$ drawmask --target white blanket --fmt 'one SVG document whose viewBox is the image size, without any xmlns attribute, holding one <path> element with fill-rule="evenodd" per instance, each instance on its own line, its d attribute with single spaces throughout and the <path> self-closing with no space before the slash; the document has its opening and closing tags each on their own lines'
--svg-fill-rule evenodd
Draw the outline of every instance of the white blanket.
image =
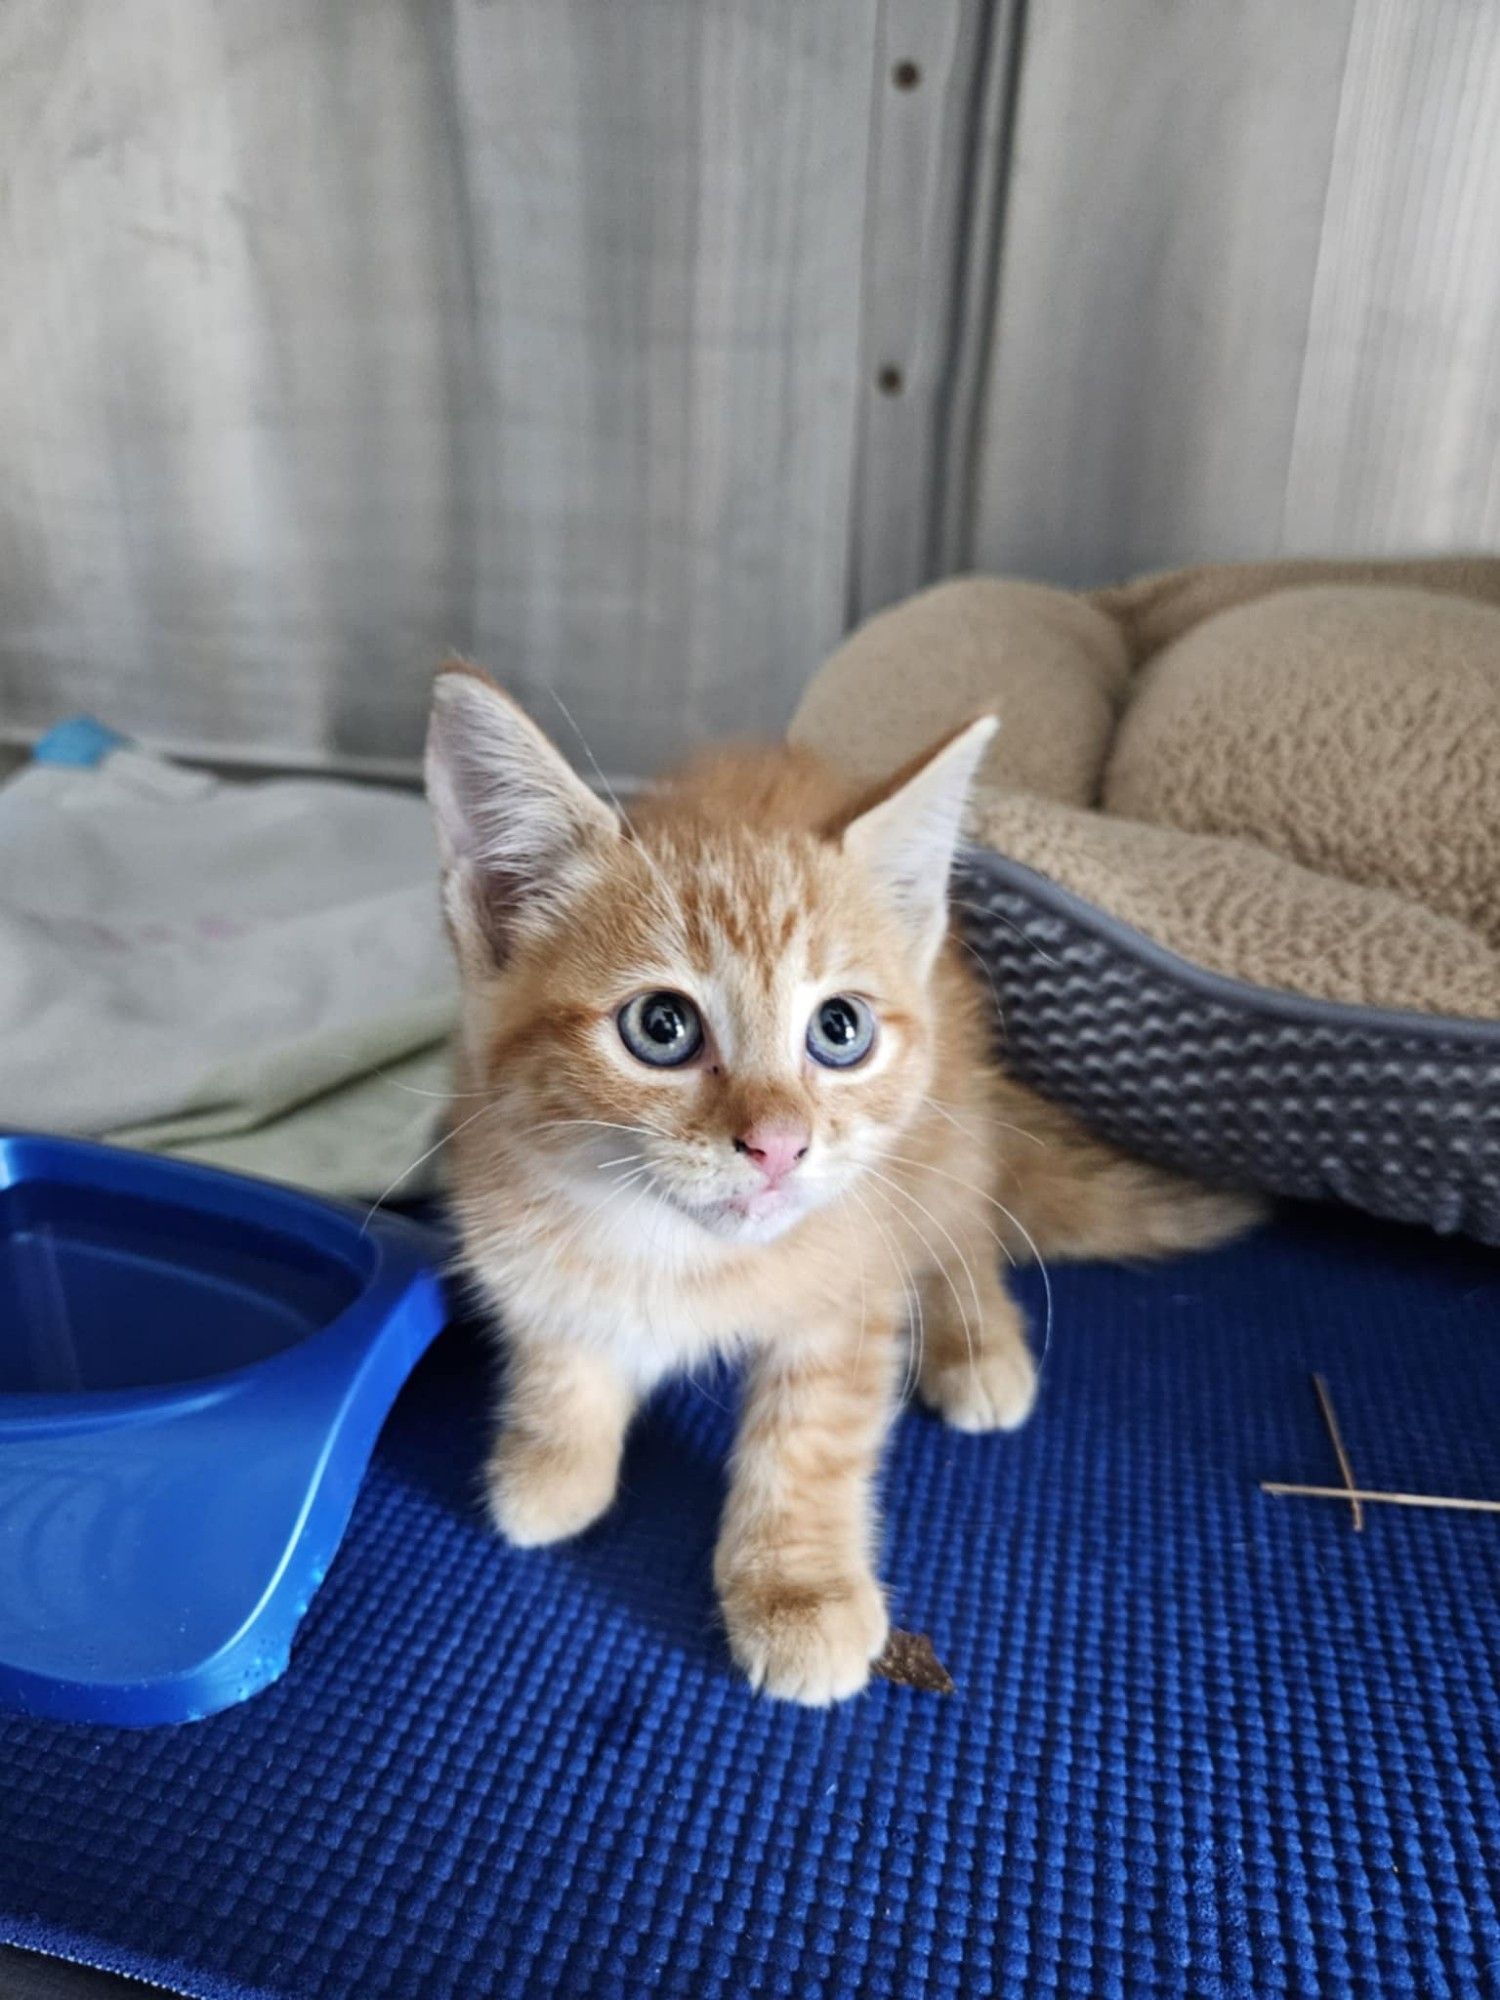
<svg viewBox="0 0 1500 2000">
<path fill-rule="evenodd" d="M 435 855 L 423 800 L 409 793 L 332 781 L 231 782 L 180 769 L 126 747 L 90 769 L 33 762 L 0 786 L 0 1125 L 95 1136 L 373 1200 L 398 1181 L 397 1196 L 421 1193 L 431 1169 L 411 1167 L 437 1137 L 455 1002 L 454 978 L 437 911 Z"/>
</svg>

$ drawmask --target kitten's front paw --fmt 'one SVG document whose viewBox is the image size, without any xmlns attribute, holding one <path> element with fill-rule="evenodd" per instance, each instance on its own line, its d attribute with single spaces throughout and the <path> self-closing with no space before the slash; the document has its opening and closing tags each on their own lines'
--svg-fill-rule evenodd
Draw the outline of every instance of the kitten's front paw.
<svg viewBox="0 0 1500 2000">
<path fill-rule="evenodd" d="M 919 1380 L 919 1392 L 924 1402 L 953 1427 L 971 1433 L 1016 1429 L 1028 1418 L 1036 1398 L 1037 1372 L 1029 1351 L 1022 1341 L 1008 1341 L 1002 1345 L 983 1349 L 973 1357 L 923 1368 Z"/>
<path fill-rule="evenodd" d="M 773 1697 L 822 1707 L 857 1693 L 869 1681 L 870 1665 L 885 1647 L 890 1624 L 879 1585 L 868 1572 L 855 1572 L 828 1585 L 813 1586 L 787 1581 L 726 1579 L 721 1587 L 721 1601 L 731 1652 L 754 1688 Z"/>
<path fill-rule="evenodd" d="M 562 1540 L 586 1529 L 608 1509 L 616 1493 L 617 1463 L 610 1455 L 575 1453 L 565 1445 L 542 1444 L 502 1433 L 493 1448 L 486 1473 L 488 1513 L 496 1529 L 514 1546 L 526 1548 Z"/>
</svg>

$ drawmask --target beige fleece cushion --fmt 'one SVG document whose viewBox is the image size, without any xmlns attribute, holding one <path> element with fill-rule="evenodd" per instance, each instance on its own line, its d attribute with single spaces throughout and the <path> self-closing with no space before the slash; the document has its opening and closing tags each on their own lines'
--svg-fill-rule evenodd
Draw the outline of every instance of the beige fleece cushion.
<svg viewBox="0 0 1500 2000">
<path fill-rule="evenodd" d="M 877 616 L 831 657 L 806 691 L 791 732 L 794 738 L 820 748 L 854 775 L 877 781 L 946 731 L 998 704 L 1003 725 L 984 769 L 985 783 L 1049 798 L 1086 804 L 1095 798 L 1130 674 L 1129 657 L 1120 625 L 1075 594 L 1035 584 L 971 578 L 936 586 Z"/>
<path fill-rule="evenodd" d="M 894 769 L 950 725 L 987 706 L 1000 712 L 1003 727 L 984 769 L 971 831 L 1002 854 L 1023 862 L 1194 963 L 1253 984 L 1340 1002 L 1500 1020 L 1500 560 L 1407 565 L 1224 566 L 1151 579 L 1088 599 L 1034 585 L 967 578 L 939 586 L 876 618 L 839 649 L 810 687 L 790 732 L 866 778 Z"/>
<path fill-rule="evenodd" d="M 1500 608 L 1413 589 L 1323 587 L 1289 590 L 1212 616 L 1143 666 L 1104 773 L 1103 806 L 1109 814 L 1192 832 L 1244 837 L 1321 875 L 1400 893 L 1500 944 Z"/>
</svg>

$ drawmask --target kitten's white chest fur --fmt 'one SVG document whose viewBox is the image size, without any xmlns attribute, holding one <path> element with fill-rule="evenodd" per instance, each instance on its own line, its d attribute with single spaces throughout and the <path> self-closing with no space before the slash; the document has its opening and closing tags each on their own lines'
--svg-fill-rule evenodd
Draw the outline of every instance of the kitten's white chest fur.
<svg viewBox="0 0 1500 2000">
<path fill-rule="evenodd" d="M 490 1251 L 473 1266 L 508 1328 L 551 1327 L 605 1357 L 638 1389 L 644 1390 L 671 1373 L 690 1368 L 740 1343 L 745 1329 L 714 1280 L 735 1254 L 648 1194 L 632 1206 L 584 1208 L 561 1227 L 501 1228 Z"/>
</svg>

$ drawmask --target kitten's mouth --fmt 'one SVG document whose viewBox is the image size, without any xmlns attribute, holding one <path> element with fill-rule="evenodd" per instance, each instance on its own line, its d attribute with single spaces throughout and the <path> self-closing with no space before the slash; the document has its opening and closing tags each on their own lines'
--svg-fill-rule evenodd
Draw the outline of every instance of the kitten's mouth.
<svg viewBox="0 0 1500 2000">
<path fill-rule="evenodd" d="M 792 1205 L 788 1192 L 782 1187 L 767 1186 L 729 1197 L 723 1205 L 730 1214 L 747 1219 L 759 1219 L 786 1212 Z"/>
<path fill-rule="evenodd" d="M 680 1197 L 669 1197 L 674 1205 L 712 1235 L 733 1240 L 764 1241 L 780 1234 L 805 1212 L 805 1203 L 797 1199 L 790 1188 L 765 1186 L 728 1195 L 704 1202 L 692 1202 Z"/>
</svg>

